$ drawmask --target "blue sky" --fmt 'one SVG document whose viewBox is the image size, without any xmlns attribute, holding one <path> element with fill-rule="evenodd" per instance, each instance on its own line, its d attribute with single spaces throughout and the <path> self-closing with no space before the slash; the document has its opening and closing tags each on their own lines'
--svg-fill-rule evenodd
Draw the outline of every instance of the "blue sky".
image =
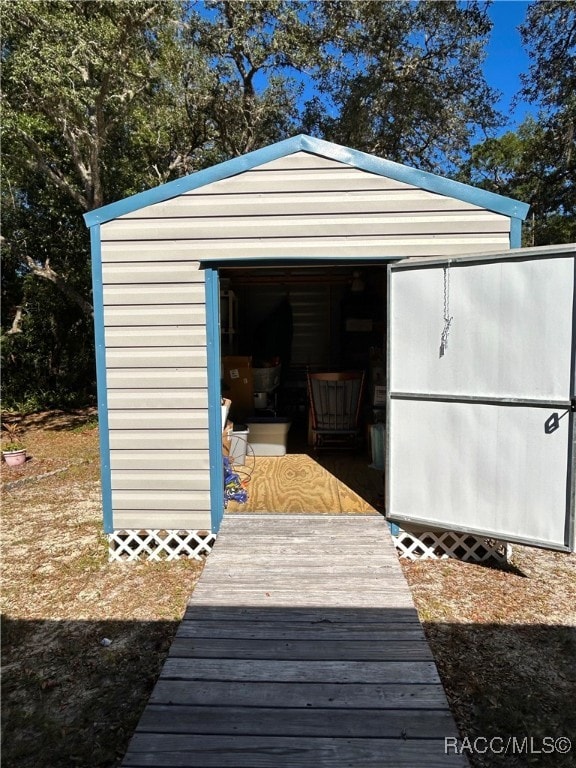
<svg viewBox="0 0 576 768">
<path fill-rule="evenodd" d="M 500 129 L 499 134 L 516 128 L 528 114 L 537 112 L 534 107 L 522 102 L 512 108 L 512 100 L 521 88 L 520 74 L 528 71 L 529 59 L 523 47 L 518 27 L 525 20 L 527 8 L 535 0 L 493 0 L 488 12 L 493 24 L 484 67 L 486 78 L 489 85 L 503 94 L 497 107 L 507 119 L 507 123 Z M 310 97 L 313 93 L 310 83 L 303 77 L 305 98 Z M 209 18 L 215 16 L 213 11 L 200 5 L 199 12 Z M 262 73 L 262 84 L 266 78 Z M 468 0 L 461 0 L 464 4 Z M 483 138 L 479 135 L 478 140 Z"/>
<path fill-rule="evenodd" d="M 529 60 L 523 48 L 517 27 L 524 21 L 529 3 L 524 0 L 496 0 L 488 12 L 494 24 L 484 70 L 489 85 L 504 93 L 498 107 L 509 119 L 502 132 L 514 129 L 528 113 L 534 112 L 534 108 L 530 105 L 520 103 L 513 111 L 511 107 L 511 100 L 521 87 L 519 74 L 528 71 Z"/>
</svg>

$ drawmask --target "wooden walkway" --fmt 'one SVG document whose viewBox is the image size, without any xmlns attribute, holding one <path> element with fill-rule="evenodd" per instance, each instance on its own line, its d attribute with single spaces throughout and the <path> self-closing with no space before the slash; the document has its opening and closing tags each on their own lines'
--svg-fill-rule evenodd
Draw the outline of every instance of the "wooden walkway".
<svg viewBox="0 0 576 768">
<path fill-rule="evenodd" d="M 195 768 L 427 768 L 469 765 L 465 757 L 445 753 L 445 738 L 458 736 L 439 677 L 384 520 L 378 515 L 343 516 L 227 515 L 188 607 L 167 660 L 124 759 L 123 766 L 187 766 Z"/>
</svg>

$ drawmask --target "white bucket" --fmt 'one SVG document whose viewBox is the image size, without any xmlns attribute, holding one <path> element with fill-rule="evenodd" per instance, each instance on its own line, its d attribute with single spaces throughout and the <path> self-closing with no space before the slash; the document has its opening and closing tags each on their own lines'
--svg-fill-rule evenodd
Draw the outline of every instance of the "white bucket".
<svg viewBox="0 0 576 768">
<path fill-rule="evenodd" d="M 246 455 L 249 429 L 247 426 L 245 430 L 232 431 L 230 449 L 229 455 L 231 464 L 238 465 L 245 465 L 246 461 Z"/>
<path fill-rule="evenodd" d="M 254 392 L 254 407 L 257 409 L 266 409 L 268 404 L 268 392 Z"/>
</svg>

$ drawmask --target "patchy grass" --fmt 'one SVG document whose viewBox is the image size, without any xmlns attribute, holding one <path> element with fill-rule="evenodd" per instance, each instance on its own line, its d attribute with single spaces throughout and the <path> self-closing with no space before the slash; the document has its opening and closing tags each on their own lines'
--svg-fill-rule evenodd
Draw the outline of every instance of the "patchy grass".
<svg viewBox="0 0 576 768">
<path fill-rule="evenodd" d="M 25 437 L 29 458 L 24 468 L 3 467 L 3 592 L 2 596 L 3 690 L 3 765 L 24 768 L 118 766 L 152 688 L 202 567 L 200 562 L 184 560 L 168 563 L 108 563 L 106 540 L 101 532 L 98 437 L 93 411 L 73 414 L 43 414 L 25 418 Z"/>
<path fill-rule="evenodd" d="M 514 545 L 511 565 L 502 568 L 452 561 L 402 562 L 455 717 L 463 737 L 495 739 L 495 749 L 482 754 L 486 741 L 478 741 L 478 750 L 468 754 L 474 768 L 513 768 L 517 766 L 550 766 L 566 768 L 576 765 L 576 556 Z M 543 738 L 569 737 L 573 747 L 568 754 L 542 752 Z M 502 741 L 515 736 L 518 744 L 528 738 L 521 754 L 498 754 Z"/>
<path fill-rule="evenodd" d="M 3 466 L 3 592 L 2 596 L 3 686 L 3 765 L 21 768 L 112 768 L 119 765 L 203 566 L 197 561 L 108 563 L 106 542 L 101 533 L 98 432 L 94 412 L 52 413 L 25 417 L 24 436 L 30 458 L 22 469 Z M 471 753 L 473 768 L 532 766 L 566 768 L 575 764 L 576 734 L 576 556 L 514 546 L 512 566 L 500 569 L 452 561 L 402 562 L 462 736 L 533 737 L 535 748 L 543 736 L 572 738 L 574 748 L 570 755 Z"/>
</svg>

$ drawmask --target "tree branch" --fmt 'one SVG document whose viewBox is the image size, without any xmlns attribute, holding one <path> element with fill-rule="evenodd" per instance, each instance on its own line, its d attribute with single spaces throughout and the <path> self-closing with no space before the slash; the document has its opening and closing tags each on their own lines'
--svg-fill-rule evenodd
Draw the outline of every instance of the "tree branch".
<svg viewBox="0 0 576 768">
<path fill-rule="evenodd" d="M 34 275 L 51 282 L 73 303 L 80 307 L 86 316 L 93 317 L 93 307 L 81 294 L 71 287 L 63 277 L 54 271 L 51 267 L 48 258 L 42 267 L 28 255 L 23 255 L 26 264 Z"/>
<path fill-rule="evenodd" d="M 23 310 L 23 306 L 15 306 L 15 313 L 10 330 L 6 332 L 6 335 L 12 335 L 23 332 L 20 326 L 22 318 Z"/>
<path fill-rule="evenodd" d="M 72 197 L 76 203 L 82 207 L 85 211 L 89 209 L 88 201 L 86 197 L 59 172 L 55 170 L 46 162 L 45 155 L 40 146 L 29 135 L 22 131 L 19 132 L 24 142 L 34 156 L 35 161 L 28 159 L 23 160 L 24 164 L 33 171 L 40 170 L 47 175 L 54 184 L 61 190 Z"/>
</svg>

